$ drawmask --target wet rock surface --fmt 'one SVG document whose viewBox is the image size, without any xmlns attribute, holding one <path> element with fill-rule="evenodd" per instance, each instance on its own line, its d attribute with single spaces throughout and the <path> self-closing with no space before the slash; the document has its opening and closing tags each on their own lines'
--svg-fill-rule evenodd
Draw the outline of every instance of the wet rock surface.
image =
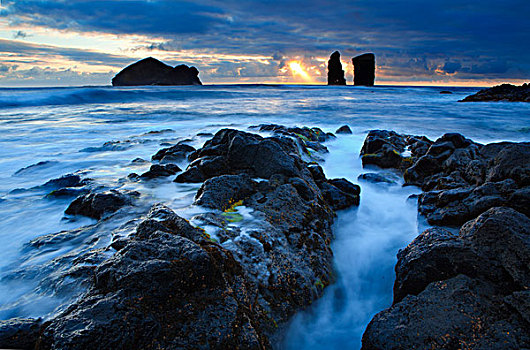
<svg viewBox="0 0 530 350">
<path fill-rule="evenodd" d="M 73 215 L 81 215 L 97 219 L 101 219 L 106 214 L 112 213 L 127 205 L 132 204 L 134 196 L 136 196 L 136 193 L 128 193 L 115 190 L 108 190 L 110 191 L 98 192 L 93 192 L 77 197 L 68 207 L 65 211 L 66 214 Z"/>
<path fill-rule="evenodd" d="M 530 102 L 530 85 L 526 83 L 520 86 L 516 86 L 511 84 L 504 84 L 500 85 L 490 88 L 481 90 L 475 94 L 468 96 L 459 102 L 462 102 L 500 101 L 521 102 Z"/>
<path fill-rule="evenodd" d="M 374 130 L 369 132 L 361 151 L 363 166 L 374 165 L 384 168 L 394 168 L 402 171 L 405 184 L 420 186 L 424 192 L 419 196 L 418 207 L 421 214 L 425 216 L 430 224 L 457 227 L 495 206 L 508 206 L 528 215 L 530 172 L 530 143 L 526 142 L 516 143 L 504 142 L 481 145 L 459 134 L 448 133 L 433 142 L 424 137 L 398 134 L 392 131 Z"/>
<path fill-rule="evenodd" d="M 175 67 L 171 67 L 152 57 L 149 57 L 132 64 L 128 66 L 118 73 L 112 80 L 112 86 L 127 86 L 150 85 L 203 85 L 198 77 L 199 71 L 194 67 L 189 67 L 185 65 L 179 65 Z"/>
<path fill-rule="evenodd" d="M 434 229 L 424 232 L 398 255 L 394 293 L 394 306 L 375 315 L 363 336 L 363 349 L 400 348 L 423 348 L 516 349 L 527 348 L 530 344 L 530 325 L 527 312 L 530 269 L 530 218 L 510 208 L 497 207 L 490 210 L 464 225 L 457 236 Z"/>
<path fill-rule="evenodd" d="M 484 349 L 488 348 L 517 349 L 530 347 L 528 308 L 530 301 L 528 292 L 530 267 L 530 219 L 528 218 L 530 159 L 530 143 L 503 142 L 481 145 L 458 134 L 446 134 L 433 142 L 425 138 L 378 130 L 369 133 L 362 150 L 363 164 L 397 169 L 403 174 L 405 183 L 420 186 L 424 192 L 418 197 L 418 210 L 433 225 L 460 227 L 457 234 L 436 226 L 426 230 L 398 254 L 393 306 L 374 316 L 363 336 L 363 349 L 420 348 L 444 349 L 453 348 Z M 366 154 L 373 155 L 364 160 Z"/>
<path fill-rule="evenodd" d="M 106 348 L 156 349 L 160 348 L 235 349 L 269 349 L 293 313 L 311 304 L 333 280 L 332 253 L 330 248 L 334 210 L 344 209 L 358 204 L 360 188 L 344 179 L 327 179 L 321 167 L 310 160 L 327 150 L 322 142 L 333 137 L 316 128 L 287 128 L 276 125 L 258 127 L 273 135 L 269 137 L 224 128 L 189 156 L 191 162 L 185 171 L 177 176 L 178 181 L 205 181 L 195 195 L 195 204 L 208 208 L 208 212 L 196 215 L 192 220 L 216 228 L 210 233 L 193 225 L 162 204 L 154 205 L 148 213 L 116 230 L 114 238 L 105 251 L 116 252 L 95 255 L 92 259 L 88 252 L 80 259 L 75 259 L 67 275 L 76 279 L 75 269 L 88 286 L 88 291 L 67 308 L 44 323 L 34 320 L 12 320 L 8 326 L 0 329 L 0 346 L 48 349 L 56 348 L 85 349 L 101 343 Z M 103 228 L 122 212 L 119 208 L 133 204 L 134 195 L 125 191 L 108 190 L 91 192 L 75 199 L 67 210 L 67 214 L 84 215 L 100 220 L 90 229 Z M 51 247 L 58 242 L 84 243 L 86 230 L 78 229 L 40 237 L 29 244 L 28 249 Z M 158 174 L 172 163 L 162 165 L 154 164 L 150 171 Z M 27 334 L 23 339 L 12 334 Z M 306 153 L 311 148 L 313 155 Z M 106 215 L 116 212 L 111 218 Z"/>
</svg>

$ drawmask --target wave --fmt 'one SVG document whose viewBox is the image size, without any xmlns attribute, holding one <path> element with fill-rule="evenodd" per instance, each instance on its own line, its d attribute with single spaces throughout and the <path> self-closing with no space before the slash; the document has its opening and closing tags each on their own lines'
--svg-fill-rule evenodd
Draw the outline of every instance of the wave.
<svg viewBox="0 0 530 350">
<path fill-rule="evenodd" d="M 0 89 L 0 108 L 28 107 L 60 105 L 96 104 L 119 103 L 153 102 L 174 101 L 180 101 L 189 99 L 212 98 L 230 98 L 234 97 L 235 92 L 224 91 L 221 89 L 210 89 L 198 86 L 189 86 L 167 87 L 154 86 L 152 87 L 135 87 L 131 88 L 103 87 L 50 88 L 4 88 Z M 242 96 L 238 92 L 237 96 Z"/>
</svg>

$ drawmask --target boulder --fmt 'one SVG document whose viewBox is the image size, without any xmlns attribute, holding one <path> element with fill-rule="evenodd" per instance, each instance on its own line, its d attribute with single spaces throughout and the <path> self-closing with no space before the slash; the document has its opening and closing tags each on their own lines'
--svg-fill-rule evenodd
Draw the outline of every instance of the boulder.
<svg viewBox="0 0 530 350">
<path fill-rule="evenodd" d="M 109 190 L 111 191 L 97 192 L 93 192 L 77 197 L 68 207 L 65 211 L 66 214 L 71 215 L 81 215 L 97 219 L 101 219 L 106 214 L 112 213 L 120 209 L 121 207 L 132 204 L 131 194 L 127 194 L 116 190 Z"/>
<path fill-rule="evenodd" d="M 359 56 L 353 57 L 352 61 L 354 69 L 354 85 L 369 86 L 373 86 L 375 79 L 375 55 L 372 53 L 366 53 Z"/>
<path fill-rule="evenodd" d="M 152 156 L 152 161 L 160 161 L 160 163 L 168 163 L 179 162 L 186 159 L 189 154 L 195 151 L 195 148 L 184 143 L 180 142 L 178 144 L 170 147 L 159 150 L 156 154 Z"/>
<path fill-rule="evenodd" d="M 527 102 L 530 102 L 530 84 L 526 83 L 520 86 L 516 86 L 511 84 L 505 84 L 499 85 L 494 87 L 481 90 L 475 94 L 468 96 L 459 102 L 470 102 L 493 101 Z"/>
<path fill-rule="evenodd" d="M 195 204 L 204 206 L 209 208 L 221 210 L 226 210 L 234 203 L 244 199 L 256 191 L 256 183 L 250 179 L 248 175 L 242 174 L 244 175 L 223 175 L 211 178 L 205 181 L 197 193 L 196 196 Z"/>
<path fill-rule="evenodd" d="M 181 170 L 177 165 L 173 164 L 168 164 L 162 165 L 158 164 L 155 164 L 151 165 L 150 170 L 140 175 L 141 178 L 146 179 L 151 179 L 159 177 L 165 177 L 169 176 L 174 175 L 178 172 L 182 171 Z"/>
<path fill-rule="evenodd" d="M 199 71 L 194 67 L 189 67 L 185 65 L 179 65 L 173 68 L 152 57 L 148 57 L 128 66 L 118 73 L 112 80 L 112 86 L 127 86 L 150 85 L 203 85 L 198 77 Z"/>
<path fill-rule="evenodd" d="M 336 51 L 332 53 L 328 62 L 328 85 L 346 85 L 346 81 L 344 75 L 344 70 L 342 69 L 342 65 L 340 59 L 340 52 Z"/>
<path fill-rule="evenodd" d="M 343 125 L 337 129 L 335 133 L 338 134 L 352 134 L 352 132 L 349 126 L 347 125 Z"/>
</svg>

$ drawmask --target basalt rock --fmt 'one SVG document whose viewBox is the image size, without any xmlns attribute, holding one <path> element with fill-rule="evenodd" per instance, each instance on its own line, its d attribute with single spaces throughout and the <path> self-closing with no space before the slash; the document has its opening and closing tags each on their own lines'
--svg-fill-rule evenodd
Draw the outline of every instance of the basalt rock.
<svg viewBox="0 0 530 350">
<path fill-rule="evenodd" d="M 86 294 L 66 310 L 43 325 L 37 342 L 39 349 L 65 348 L 74 349 L 92 348 L 97 343 L 103 347 L 141 349 L 178 348 L 217 349 L 235 348 L 244 349 L 261 349 L 271 347 L 267 339 L 256 327 L 262 314 L 258 306 L 252 305 L 257 288 L 247 283 L 242 268 L 229 251 L 204 239 L 204 232 L 192 227 L 165 207 L 156 205 L 151 211 L 136 233 L 115 247 L 119 249 L 116 254 L 98 266 L 94 273 L 93 283 Z M 195 242 L 187 237 L 197 237 Z"/>
<path fill-rule="evenodd" d="M 344 70 L 342 69 L 342 65 L 340 59 L 340 52 L 336 51 L 332 53 L 328 62 L 328 85 L 346 85 L 346 81 L 344 75 Z"/>
<path fill-rule="evenodd" d="M 362 55 L 354 57 L 352 61 L 354 69 L 354 85 L 370 86 L 374 86 L 375 76 L 375 55 L 372 53 L 367 53 Z"/>
<path fill-rule="evenodd" d="M 530 102 L 530 85 L 526 83 L 520 86 L 517 86 L 509 84 L 504 84 L 500 85 L 490 88 L 481 90 L 475 94 L 468 96 L 459 102 L 469 102 L 492 101 L 499 101 L 522 102 Z"/>
<path fill-rule="evenodd" d="M 104 215 L 112 213 L 120 209 L 121 207 L 132 204 L 132 198 L 136 193 L 126 193 L 113 190 L 109 191 L 99 192 L 93 192 L 77 197 L 68 207 L 65 211 L 66 214 L 73 215 L 81 215 L 97 219 L 101 219 Z"/>
<path fill-rule="evenodd" d="M 373 164 L 383 168 L 395 168 L 403 172 L 403 176 L 406 184 L 420 186 L 424 192 L 420 195 L 418 203 L 420 213 L 425 216 L 430 224 L 452 226 L 458 226 L 495 206 L 508 206 L 528 215 L 530 172 L 530 143 L 524 142 L 519 143 L 505 142 L 482 145 L 455 133 L 448 133 L 433 142 L 424 137 L 401 135 L 391 131 L 374 130 L 369 132 L 361 151 L 363 165 Z"/>
<path fill-rule="evenodd" d="M 513 349 L 526 348 L 530 345 L 528 309 L 529 301 L 528 289 L 530 274 L 530 218 L 512 209 L 499 207 L 491 209 L 463 226 L 458 235 L 439 229 L 429 229 L 416 238 L 410 245 L 398 254 L 394 292 L 394 306 L 375 315 L 363 336 L 363 349 L 402 348 L 464 348 L 475 349 L 494 348 Z"/>
<path fill-rule="evenodd" d="M 0 348 L 5 349 L 12 349 L 16 348 L 21 349 L 33 349 L 38 339 L 42 321 L 41 319 L 26 319 L 17 318 L 9 320 L 0 321 Z"/>
<path fill-rule="evenodd" d="M 179 65 L 174 68 L 165 64 L 154 58 L 149 57 L 128 66 L 118 73 L 112 80 L 112 86 L 127 86 L 150 85 L 203 85 L 198 77 L 199 71 L 194 67 L 189 67 L 185 65 Z"/>
<path fill-rule="evenodd" d="M 159 177 L 165 177 L 169 176 L 174 175 L 178 172 L 182 171 L 181 170 L 177 165 L 173 164 L 168 164 L 162 165 L 158 164 L 155 164 L 151 165 L 150 170 L 139 176 L 142 178 L 147 179 L 151 179 Z"/>
<path fill-rule="evenodd" d="M 352 132 L 349 126 L 347 125 L 343 125 L 337 129 L 335 133 L 338 134 L 352 134 Z"/>
<path fill-rule="evenodd" d="M 200 149 L 190 155 L 192 162 L 188 170 L 195 169 L 206 180 L 196 194 L 196 203 L 212 210 L 193 218 L 193 222 L 202 221 L 219 229 L 217 233 L 197 228 L 165 206 L 158 204 L 153 207 L 133 231 L 115 238 L 109 246 L 116 254 L 97 261 L 87 272 L 88 291 L 67 308 L 42 324 L 36 323 L 34 333 L 26 332 L 27 339 L 18 338 L 8 346 L 47 349 L 82 349 L 94 347 L 144 349 L 176 348 L 217 349 L 267 349 L 295 312 L 311 304 L 333 280 L 332 253 L 330 248 L 334 210 L 339 202 L 343 208 L 358 202 L 360 188 L 344 179 L 327 179 L 319 166 L 302 160 L 298 145 L 292 137 L 276 135 L 269 138 L 234 130 L 225 129 L 219 132 Z M 117 191 L 94 193 L 78 198 L 77 213 L 99 217 L 127 202 Z M 69 237 L 66 232 L 34 242 L 36 248 L 62 240 L 80 241 L 83 237 Z M 0 332 L 0 336 L 24 328 L 24 322 L 13 320 L 8 332 Z M 222 167 L 208 165 L 206 160 L 217 158 Z M 331 187 L 333 191 L 332 201 L 325 194 Z M 96 225 L 109 224 L 100 220 Z"/>
<path fill-rule="evenodd" d="M 152 156 L 152 161 L 160 161 L 160 163 L 169 163 L 178 162 L 186 159 L 189 154 L 195 151 L 195 148 L 184 143 L 181 142 L 176 145 L 166 148 L 159 150 L 156 154 Z"/>
</svg>

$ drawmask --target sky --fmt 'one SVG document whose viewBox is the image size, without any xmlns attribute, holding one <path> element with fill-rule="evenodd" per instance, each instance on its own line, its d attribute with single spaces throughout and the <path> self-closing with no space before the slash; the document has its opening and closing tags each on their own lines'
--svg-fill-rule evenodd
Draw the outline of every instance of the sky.
<svg viewBox="0 0 530 350">
<path fill-rule="evenodd" d="M 334 50 L 340 51 L 348 85 L 353 83 L 352 56 L 372 51 L 376 56 L 376 85 L 490 86 L 504 82 L 519 84 L 530 80 L 530 0 L 410 0 L 406 1 L 384 0 L 289 0 L 281 1 L 235 0 L 191 1 L 169 0 L 0 0 L 0 86 L 32 86 L 109 85 L 112 77 L 124 67 L 140 59 L 151 56 L 171 65 L 186 64 L 197 67 L 204 84 L 241 83 L 290 83 L 323 84 L 327 78 L 327 61 Z"/>
</svg>

